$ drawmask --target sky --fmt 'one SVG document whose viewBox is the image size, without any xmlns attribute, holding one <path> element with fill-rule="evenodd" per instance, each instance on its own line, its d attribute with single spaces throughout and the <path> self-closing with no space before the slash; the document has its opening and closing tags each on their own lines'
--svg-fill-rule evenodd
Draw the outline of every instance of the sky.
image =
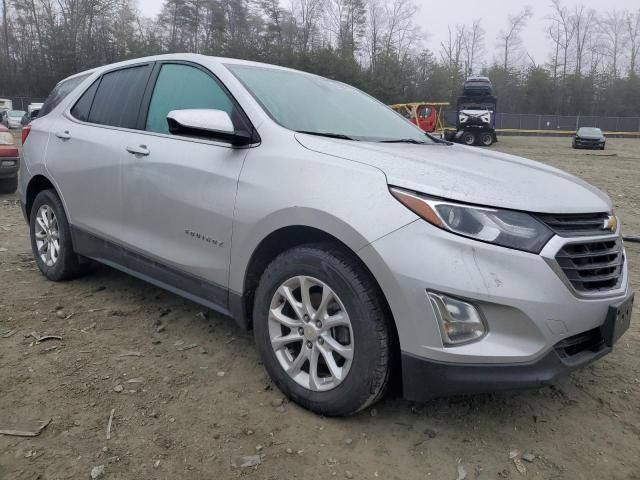
<svg viewBox="0 0 640 480">
<path fill-rule="evenodd" d="M 439 50 L 440 44 L 448 35 L 447 25 L 454 27 L 458 24 L 470 24 L 476 19 L 480 19 L 485 32 L 485 61 L 491 62 L 497 51 L 497 36 L 501 29 L 506 27 L 508 15 L 517 13 L 527 5 L 532 6 L 533 14 L 522 34 L 524 48 L 538 64 L 545 62 L 552 47 L 544 32 L 548 17 L 552 15 L 551 0 L 423 0 L 413 0 L 420 10 L 415 19 L 415 23 L 421 26 L 422 32 L 427 34 L 425 41 L 426 46 L 434 52 Z M 640 8 L 640 0 L 610 0 L 606 2 L 599 0 L 565 0 L 564 4 L 570 8 L 580 5 L 602 11 L 602 9 L 632 10 Z M 155 16 L 160 10 L 163 0 L 138 0 L 140 11 L 147 16 Z M 286 5 L 291 0 L 281 0 L 281 5 Z"/>
</svg>

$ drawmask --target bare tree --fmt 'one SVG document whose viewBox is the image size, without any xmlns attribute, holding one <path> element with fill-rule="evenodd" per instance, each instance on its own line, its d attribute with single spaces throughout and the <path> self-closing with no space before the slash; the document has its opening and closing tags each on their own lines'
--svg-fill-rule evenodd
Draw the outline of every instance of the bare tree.
<svg viewBox="0 0 640 480">
<path fill-rule="evenodd" d="M 587 9 L 581 5 L 576 7 L 570 18 L 573 30 L 575 31 L 574 40 L 576 60 L 575 69 L 575 74 L 579 76 L 582 72 L 583 61 L 587 52 L 588 42 L 593 32 L 596 21 L 596 12 L 592 9 Z"/>
<path fill-rule="evenodd" d="M 365 42 L 370 70 L 375 71 L 381 43 L 381 39 L 385 25 L 385 21 L 384 10 L 381 4 L 381 0 L 368 0 L 367 9 L 368 9 L 366 33 L 365 34 Z"/>
<path fill-rule="evenodd" d="M 473 73 L 477 61 L 484 51 L 484 46 L 485 32 L 481 25 L 480 20 L 474 20 L 470 27 L 465 29 L 462 40 L 465 58 L 465 72 L 469 73 Z"/>
<path fill-rule="evenodd" d="M 385 15 L 387 19 L 387 30 L 385 33 L 384 49 L 386 54 L 397 53 L 400 58 L 404 58 L 412 44 L 417 41 L 419 36 L 417 27 L 413 23 L 414 16 L 417 12 L 417 7 L 409 0 L 393 0 L 390 6 L 386 7 Z"/>
<path fill-rule="evenodd" d="M 629 44 L 629 71 L 630 75 L 636 75 L 637 63 L 639 59 L 640 51 L 640 9 L 635 12 L 627 12 L 625 16 L 625 23 L 627 31 L 627 37 Z"/>
<path fill-rule="evenodd" d="M 8 70 L 10 63 L 9 40 L 8 11 L 7 0 L 2 0 L 3 27 L 3 43 L 4 43 L 3 47 L 5 59 L 5 64 Z"/>
<path fill-rule="evenodd" d="M 506 29 L 501 31 L 498 37 L 499 43 L 503 52 L 503 68 L 505 72 L 509 70 L 510 64 L 509 62 L 515 50 L 519 48 L 521 44 L 521 39 L 520 35 L 523 28 L 526 26 L 527 22 L 532 15 L 531 7 L 527 6 L 521 11 L 514 15 L 509 15 L 508 20 L 508 25 Z"/>
<path fill-rule="evenodd" d="M 565 79 L 567 74 L 569 53 L 572 41 L 575 34 L 575 29 L 570 17 L 568 9 L 562 5 L 561 0 L 552 0 L 552 5 L 554 10 L 554 14 L 551 18 L 551 24 L 546 31 L 554 43 L 555 48 L 554 63 L 554 79 L 557 79 L 557 67 L 560 66 L 562 69 L 562 78 Z M 562 63 L 559 65 L 560 57 L 562 57 Z"/>
<path fill-rule="evenodd" d="M 625 49 L 627 41 L 627 33 L 625 27 L 626 16 L 624 12 L 614 10 L 606 13 L 599 23 L 599 30 L 603 38 L 602 46 L 602 50 L 605 56 L 609 58 L 611 75 L 614 79 L 618 78 L 621 53 Z"/>
<path fill-rule="evenodd" d="M 463 52 L 463 47 L 465 32 L 465 26 L 456 25 L 454 33 L 449 25 L 448 30 L 448 36 L 446 40 L 440 43 L 441 49 L 441 58 L 451 71 L 459 71 L 461 66 L 461 60 Z"/>
<path fill-rule="evenodd" d="M 322 16 L 324 12 L 326 1 L 324 0 L 296 0 L 293 4 L 293 12 L 299 23 L 300 27 L 300 45 L 302 52 L 307 52 L 311 45 L 312 36 L 315 28 L 316 28 L 319 20 Z"/>
</svg>

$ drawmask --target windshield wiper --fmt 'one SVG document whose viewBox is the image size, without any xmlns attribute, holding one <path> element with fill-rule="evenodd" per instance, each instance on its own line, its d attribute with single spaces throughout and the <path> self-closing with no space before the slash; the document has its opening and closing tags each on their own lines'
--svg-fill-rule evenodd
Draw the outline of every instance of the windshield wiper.
<svg viewBox="0 0 640 480">
<path fill-rule="evenodd" d="M 418 140 L 409 138 L 405 138 L 407 139 L 401 139 L 383 140 L 378 143 L 400 143 L 417 144 L 424 145 L 422 144 L 427 144 L 428 142 Z"/>
<path fill-rule="evenodd" d="M 324 137 L 340 139 L 355 141 L 359 141 L 358 139 L 341 134 L 335 133 L 325 132 L 303 131 L 295 131 L 298 133 L 320 136 Z"/>
</svg>

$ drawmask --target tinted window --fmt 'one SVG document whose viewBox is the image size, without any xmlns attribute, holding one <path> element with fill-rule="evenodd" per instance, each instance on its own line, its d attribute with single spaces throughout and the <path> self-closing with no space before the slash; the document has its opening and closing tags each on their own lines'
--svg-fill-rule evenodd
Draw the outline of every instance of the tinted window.
<svg viewBox="0 0 640 480">
<path fill-rule="evenodd" d="M 173 110 L 190 109 L 215 109 L 222 110 L 233 116 L 234 104 L 220 84 L 212 77 L 205 72 L 197 68 L 179 64 L 164 64 L 161 69 L 154 90 L 150 104 L 146 124 L 146 131 L 169 134 L 169 130 L 166 118 L 168 113 Z"/>
<path fill-rule="evenodd" d="M 104 74 L 101 79 L 93 100 L 89 115 L 88 122 L 125 128 L 136 128 L 139 109 L 149 75 L 149 66 L 141 66 L 128 68 Z"/>
<path fill-rule="evenodd" d="M 61 82 L 56 85 L 44 103 L 40 110 L 39 117 L 43 117 L 49 113 L 55 108 L 83 81 L 91 74 L 84 74 Z"/>
<path fill-rule="evenodd" d="M 90 111 L 93 101 L 96 92 L 99 84 L 99 80 L 91 85 L 80 98 L 71 110 L 71 114 L 76 118 L 82 121 L 88 121 Z"/>
</svg>

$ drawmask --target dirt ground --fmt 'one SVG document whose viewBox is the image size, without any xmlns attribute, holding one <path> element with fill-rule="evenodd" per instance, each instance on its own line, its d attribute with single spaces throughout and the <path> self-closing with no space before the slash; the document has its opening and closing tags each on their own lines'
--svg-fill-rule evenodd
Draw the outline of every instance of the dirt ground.
<svg viewBox="0 0 640 480">
<path fill-rule="evenodd" d="M 81 280 L 54 284 L 40 275 L 30 253 L 27 230 L 15 195 L 0 196 L 0 427 L 28 420 L 52 420 L 36 439 L 0 435 L 0 480 L 89 478 L 93 467 L 104 466 L 104 479 L 222 479 L 243 477 L 253 479 L 335 478 L 376 479 L 640 479 L 640 308 L 636 308 L 631 327 L 611 355 L 552 387 L 538 390 L 436 400 L 425 404 L 410 404 L 392 393 L 374 408 L 351 418 L 326 419 L 288 403 L 271 384 L 257 357 L 251 335 L 240 331 L 234 323 L 181 298 L 103 266 Z M 640 233 L 640 140 L 611 139 L 607 152 L 573 151 L 569 139 L 505 138 L 494 148 L 547 162 L 576 174 L 610 193 L 627 233 Z M 632 287 L 637 291 L 640 284 L 640 245 L 628 243 Z M 262 464 L 240 469 L 238 457 L 260 455 Z M 31 333 L 63 337 L 37 343 Z M 113 409 L 111 438 L 107 440 L 107 423 Z M 532 463 L 519 459 L 525 452 L 536 456 Z"/>
</svg>

